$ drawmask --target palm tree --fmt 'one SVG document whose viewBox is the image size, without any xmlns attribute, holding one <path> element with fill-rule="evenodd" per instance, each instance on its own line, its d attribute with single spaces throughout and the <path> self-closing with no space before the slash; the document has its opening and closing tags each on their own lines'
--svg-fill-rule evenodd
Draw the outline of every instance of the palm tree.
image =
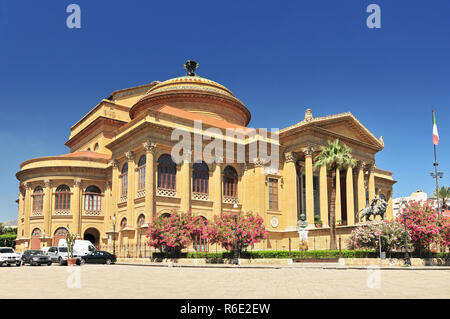
<svg viewBox="0 0 450 319">
<path fill-rule="evenodd" d="M 332 250 L 337 249 L 336 244 L 336 220 L 335 214 L 336 192 L 336 170 L 343 168 L 354 167 L 356 162 L 351 153 L 351 149 L 346 145 L 339 143 L 338 139 L 333 142 L 328 140 L 328 146 L 323 146 L 319 155 L 315 159 L 314 169 L 317 169 L 325 165 L 328 171 L 331 171 L 331 193 L 329 197 L 330 234 L 330 245 Z M 327 193 L 330 193 L 329 188 Z"/>
<path fill-rule="evenodd" d="M 442 200 L 442 208 L 444 209 L 448 209 L 447 200 L 450 199 L 450 187 L 448 187 L 442 186 L 439 190 L 439 199 Z M 434 192 L 434 198 L 436 198 L 436 189 Z"/>
</svg>

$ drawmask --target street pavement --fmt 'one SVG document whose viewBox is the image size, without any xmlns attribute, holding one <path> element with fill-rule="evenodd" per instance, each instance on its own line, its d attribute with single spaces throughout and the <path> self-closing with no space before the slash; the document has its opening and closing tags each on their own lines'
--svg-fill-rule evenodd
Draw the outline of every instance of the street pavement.
<svg viewBox="0 0 450 319">
<path fill-rule="evenodd" d="M 209 299 L 222 298 L 226 299 L 247 298 L 254 299 L 279 298 L 450 298 L 450 268 L 424 270 L 420 269 L 380 269 L 375 266 L 359 269 L 344 267 L 321 266 L 293 267 L 238 267 L 159 267 L 127 265 L 89 265 L 70 267 L 53 266 L 44 266 L 0 267 L 0 298 L 84 298 L 88 299 L 99 298 L 192 298 Z"/>
</svg>

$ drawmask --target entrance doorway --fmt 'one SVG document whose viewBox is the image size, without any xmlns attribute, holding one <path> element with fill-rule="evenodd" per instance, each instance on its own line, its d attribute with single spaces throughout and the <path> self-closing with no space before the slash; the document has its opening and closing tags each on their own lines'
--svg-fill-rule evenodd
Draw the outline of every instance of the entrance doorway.
<svg viewBox="0 0 450 319">
<path fill-rule="evenodd" d="M 41 230 L 38 228 L 37 228 L 33 230 L 31 238 L 31 249 L 34 250 L 39 250 L 40 248 L 41 238 L 40 240 L 41 234 Z"/>
<path fill-rule="evenodd" d="M 85 240 L 89 240 L 97 249 L 99 249 L 100 239 L 100 233 L 97 229 L 93 228 L 88 228 L 84 233 L 83 239 Z"/>
<path fill-rule="evenodd" d="M 61 227 L 56 230 L 54 234 L 54 239 L 53 244 L 54 246 L 58 246 L 61 239 L 66 239 L 67 234 L 68 232 L 66 228 Z"/>
</svg>

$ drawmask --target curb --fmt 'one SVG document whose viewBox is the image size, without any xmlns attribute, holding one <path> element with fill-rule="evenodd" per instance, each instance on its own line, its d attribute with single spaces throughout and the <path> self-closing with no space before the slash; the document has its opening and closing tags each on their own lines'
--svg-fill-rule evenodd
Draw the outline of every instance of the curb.
<svg viewBox="0 0 450 319">
<path fill-rule="evenodd" d="M 200 265 L 178 264 L 145 264 L 123 263 L 116 263 L 117 265 L 132 266 L 162 267 L 172 268 L 207 268 L 230 269 L 237 269 L 235 268 L 244 269 L 287 269 L 285 268 L 294 269 L 302 269 L 345 270 L 366 270 L 370 267 L 377 267 L 377 265 L 361 266 L 347 266 L 343 265 L 337 266 L 303 265 L 299 266 L 285 265 L 275 265 L 271 266 L 267 265 L 259 265 L 261 266 L 253 265 L 219 265 L 215 266 L 211 265 Z M 376 269 L 383 270 L 443 270 L 450 271 L 450 266 L 439 266 L 417 267 L 413 266 L 407 267 L 384 267 L 382 266 Z"/>
</svg>

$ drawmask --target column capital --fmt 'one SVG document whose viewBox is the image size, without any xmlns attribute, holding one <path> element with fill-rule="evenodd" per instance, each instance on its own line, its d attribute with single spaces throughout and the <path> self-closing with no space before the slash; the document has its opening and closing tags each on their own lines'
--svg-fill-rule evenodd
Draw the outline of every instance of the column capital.
<svg viewBox="0 0 450 319">
<path fill-rule="evenodd" d="M 79 178 L 75 178 L 74 181 L 74 186 L 79 188 L 80 186 L 81 188 L 81 179 Z"/>
<path fill-rule="evenodd" d="M 156 148 L 157 144 L 151 141 L 152 140 L 148 140 L 143 143 L 144 150 L 145 148 L 146 153 L 153 153 L 154 155 Z"/>
<path fill-rule="evenodd" d="M 358 160 L 356 164 L 356 168 L 359 169 L 364 169 L 365 165 L 366 167 L 366 162 L 362 160 Z"/>
<path fill-rule="evenodd" d="M 302 150 L 305 156 L 308 157 L 312 157 L 312 156 L 314 152 L 314 147 L 310 146 L 303 148 Z"/>
<path fill-rule="evenodd" d="M 115 160 L 111 160 L 109 163 L 109 165 L 113 167 L 114 168 L 118 168 L 119 164 L 117 160 L 113 159 Z"/>
<path fill-rule="evenodd" d="M 45 181 L 44 179 L 44 184 L 45 188 L 50 188 L 52 184 L 51 181 L 52 180 L 47 179 Z"/>
<path fill-rule="evenodd" d="M 25 181 L 24 186 L 26 189 L 26 190 L 30 190 L 31 188 L 31 183 L 27 182 L 26 183 Z"/>
<path fill-rule="evenodd" d="M 127 161 L 133 161 L 135 158 L 135 154 L 131 151 L 127 151 L 125 154 L 125 155 L 127 159 Z"/>
<path fill-rule="evenodd" d="M 294 152 L 287 152 L 285 153 L 284 154 L 285 162 L 295 162 L 297 158 L 297 154 Z"/>
<path fill-rule="evenodd" d="M 375 167 L 375 162 L 371 162 L 366 165 L 367 169 L 370 172 L 368 173 L 373 173 L 375 169 L 376 165 Z"/>
<path fill-rule="evenodd" d="M 265 166 L 268 161 L 266 158 L 258 157 L 256 159 L 255 157 L 252 161 L 255 167 L 261 167 Z"/>
<path fill-rule="evenodd" d="M 105 189 L 111 189 L 111 182 L 110 181 L 106 181 L 105 184 Z"/>
</svg>

